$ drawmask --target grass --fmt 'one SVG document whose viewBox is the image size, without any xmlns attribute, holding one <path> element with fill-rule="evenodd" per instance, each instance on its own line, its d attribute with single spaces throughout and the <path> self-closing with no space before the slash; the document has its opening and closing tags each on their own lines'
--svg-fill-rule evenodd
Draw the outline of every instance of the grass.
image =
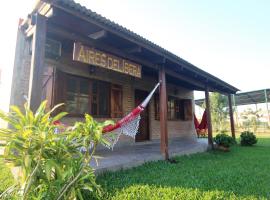
<svg viewBox="0 0 270 200">
<path fill-rule="evenodd" d="M 209 152 L 197 154 L 189 156 L 176 157 L 178 164 L 171 164 L 164 161 L 152 162 L 145 164 L 139 167 L 128 170 L 104 174 L 98 177 L 98 183 L 101 184 L 105 193 L 103 199 L 160 199 L 252 199 L 270 199 L 270 138 L 260 138 L 258 144 L 253 147 L 244 147 L 236 146 L 231 148 L 231 152 L 227 153 L 219 152 Z"/>
<path fill-rule="evenodd" d="M 162 199 L 167 200 L 176 199 L 208 199 L 270 199 L 270 138 L 259 138 L 259 143 L 253 147 L 244 147 L 236 146 L 231 148 L 231 152 L 227 153 L 213 151 L 211 152 L 201 153 L 189 156 L 183 156 L 174 158 L 179 162 L 176 164 L 171 164 L 165 161 L 151 162 L 132 169 L 110 173 L 105 173 L 97 178 L 98 183 L 102 186 L 104 193 L 102 199 L 120 200 L 127 199 Z M 13 182 L 11 174 L 0 160 L 1 173 L 0 174 L 0 193 L 9 185 Z"/>
</svg>

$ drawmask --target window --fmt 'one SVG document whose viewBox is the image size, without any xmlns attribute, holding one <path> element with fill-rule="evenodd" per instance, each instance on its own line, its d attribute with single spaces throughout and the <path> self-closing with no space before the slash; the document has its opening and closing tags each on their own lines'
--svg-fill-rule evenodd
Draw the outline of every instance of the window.
<svg viewBox="0 0 270 200">
<path fill-rule="evenodd" d="M 103 117 L 105 118 L 113 116 L 114 117 L 122 117 L 122 87 L 117 85 L 112 85 L 109 83 L 103 81 L 93 80 L 88 79 L 69 75 L 64 75 L 65 84 L 65 90 L 63 100 L 65 103 L 65 110 L 72 116 L 80 116 L 86 113 L 88 113 L 96 117 Z"/>
<path fill-rule="evenodd" d="M 90 86 L 89 81 L 86 79 L 79 78 L 73 77 L 69 77 L 67 78 L 66 91 L 66 99 L 65 103 L 66 107 L 66 111 L 71 114 L 83 114 L 89 111 L 89 100 L 90 94 L 89 96 L 90 90 Z"/>
<path fill-rule="evenodd" d="M 192 101 L 189 99 L 177 99 L 179 98 L 169 96 L 168 98 L 167 107 L 167 116 L 168 120 L 192 120 Z M 155 119 L 158 120 L 159 120 L 159 97 L 158 95 L 155 95 Z"/>
<path fill-rule="evenodd" d="M 92 90 L 91 94 L 92 94 L 91 104 L 92 110 L 91 114 L 95 116 L 105 117 L 109 117 L 110 115 L 110 84 L 105 82 L 97 81 L 92 81 Z"/>
</svg>

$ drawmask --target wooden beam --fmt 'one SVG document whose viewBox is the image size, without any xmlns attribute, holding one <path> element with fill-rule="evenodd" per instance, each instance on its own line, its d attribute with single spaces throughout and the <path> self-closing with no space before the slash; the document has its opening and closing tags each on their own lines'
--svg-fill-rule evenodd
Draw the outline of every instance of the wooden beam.
<svg viewBox="0 0 270 200">
<path fill-rule="evenodd" d="M 28 27 L 26 31 L 25 29 L 25 34 L 27 38 L 30 37 L 32 37 L 35 32 L 35 26 L 32 26 L 32 25 Z"/>
<path fill-rule="evenodd" d="M 232 136 L 235 140 L 236 137 L 235 136 L 235 129 L 234 118 L 233 114 L 232 101 L 231 94 L 228 94 L 228 98 L 229 110 L 230 122 L 231 128 L 231 132 Z"/>
<path fill-rule="evenodd" d="M 47 3 L 43 3 L 41 7 L 39 8 L 38 12 L 39 14 L 48 18 L 52 17 L 54 15 L 54 11 L 53 7 L 49 4 Z"/>
<path fill-rule="evenodd" d="M 32 50 L 31 66 L 29 82 L 29 88 L 28 97 L 29 105 L 33 112 L 37 111 L 36 110 L 39 106 L 42 100 L 42 84 L 43 74 L 45 62 L 45 55 L 46 33 L 46 18 L 38 14 L 37 14 L 35 20 L 36 18 L 35 27 L 35 31 L 33 35 Z"/>
<path fill-rule="evenodd" d="M 210 99 L 209 96 L 209 89 L 207 85 L 205 89 L 205 93 L 206 109 L 207 118 L 208 134 L 208 142 L 209 148 L 213 149 L 213 144 L 212 129 L 211 113 Z"/>
<path fill-rule="evenodd" d="M 90 37 L 92 39 L 96 40 L 101 39 L 107 37 L 107 31 L 103 30 L 93 33 L 89 34 L 88 37 Z"/>
<path fill-rule="evenodd" d="M 160 104 L 160 135 L 161 143 L 160 141 L 161 148 L 161 152 L 164 156 L 165 160 L 167 160 L 169 159 L 168 146 L 168 139 L 167 120 L 167 97 L 166 80 L 166 76 L 165 72 L 164 65 L 162 65 L 159 71 L 159 80 L 161 81 L 160 90 L 159 100 Z"/>
</svg>

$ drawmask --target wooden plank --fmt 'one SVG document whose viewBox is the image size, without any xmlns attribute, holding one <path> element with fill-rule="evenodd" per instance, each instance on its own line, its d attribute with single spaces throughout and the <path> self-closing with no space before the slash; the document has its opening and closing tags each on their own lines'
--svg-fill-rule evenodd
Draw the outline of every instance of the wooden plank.
<svg viewBox="0 0 270 200">
<path fill-rule="evenodd" d="M 232 101 L 231 94 L 228 94 L 228 98 L 229 110 L 230 121 L 231 129 L 232 136 L 235 140 L 236 137 L 235 136 L 235 129 L 234 118 L 233 114 Z"/>
<path fill-rule="evenodd" d="M 45 54 L 46 32 L 46 18 L 38 14 L 36 16 L 35 31 L 33 36 L 32 47 L 31 69 L 30 71 L 29 86 L 28 99 L 30 108 L 35 112 L 42 100 L 42 86 L 43 74 L 45 62 Z"/>
<path fill-rule="evenodd" d="M 132 76 L 139 78 L 141 78 L 141 65 L 126 59 L 123 59 L 112 54 L 108 54 L 107 52 L 98 50 L 95 48 L 87 46 L 84 45 L 79 42 L 75 42 L 74 44 L 73 55 L 73 60 L 100 67 L 111 70 L 126 74 Z"/>
<path fill-rule="evenodd" d="M 205 89 L 205 93 L 206 109 L 207 118 L 208 134 L 208 142 L 209 148 L 213 149 L 213 144 L 212 129 L 211 113 L 210 99 L 209 96 L 209 89 L 207 85 Z"/>
<path fill-rule="evenodd" d="M 162 65 L 159 72 L 159 80 L 161 81 L 160 90 L 159 100 L 160 104 L 160 135 L 161 143 L 160 141 L 161 148 L 161 152 L 164 156 L 165 160 L 167 160 L 169 159 L 168 148 L 168 139 L 167 120 L 167 97 L 166 80 L 166 76 L 165 72 L 164 65 Z"/>
</svg>

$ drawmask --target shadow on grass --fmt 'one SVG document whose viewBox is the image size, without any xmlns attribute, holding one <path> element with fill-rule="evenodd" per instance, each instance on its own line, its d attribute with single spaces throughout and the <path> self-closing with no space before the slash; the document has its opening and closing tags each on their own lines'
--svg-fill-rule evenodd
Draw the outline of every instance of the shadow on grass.
<svg viewBox="0 0 270 200">
<path fill-rule="evenodd" d="M 169 195 L 178 195 L 177 198 L 185 198 L 181 195 L 194 195 L 203 200 L 203 196 L 211 193 L 211 198 L 216 199 L 218 195 L 224 199 L 232 198 L 232 199 L 252 197 L 259 198 L 270 198 L 270 173 L 269 169 L 270 163 L 270 138 L 260 138 L 258 144 L 253 147 L 246 147 L 236 146 L 232 147 L 230 152 L 226 153 L 214 151 L 187 156 L 175 157 L 178 163 L 172 164 L 164 161 L 150 162 L 138 167 L 132 169 L 110 173 L 106 173 L 98 177 L 98 182 L 106 193 L 104 199 L 115 196 L 115 199 L 120 199 L 124 197 L 128 199 L 133 199 L 132 194 L 135 200 L 136 194 L 145 195 L 152 199 L 157 199 L 150 192 L 163 194 L 166 190 L 168 199 L 173 197 Z M 188 196 L 185 199 L 190 199 Z"/>
</svg>

